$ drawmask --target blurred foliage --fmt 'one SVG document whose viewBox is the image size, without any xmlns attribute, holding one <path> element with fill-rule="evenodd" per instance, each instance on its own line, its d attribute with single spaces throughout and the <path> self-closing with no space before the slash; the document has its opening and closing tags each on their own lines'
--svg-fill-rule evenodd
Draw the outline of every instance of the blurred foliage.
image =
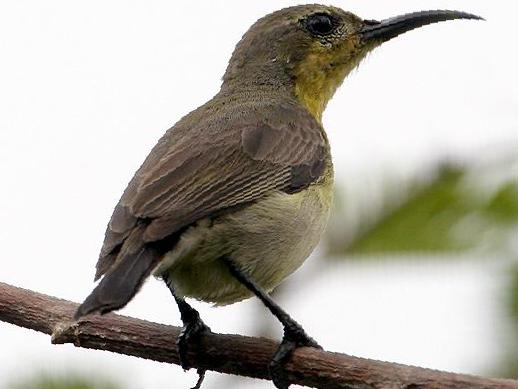
<svg viewBox="0 0 518 389">
<path fill-rule="evenodd" d="M 470 246 L 465 242 L 458 242 L 451 233 L 451 226 L 469 211 L 469 205 L 462 199 L 462 195 L 458 189 L 459 182 L 465 174 L 461 169 L 443 168 L 431 183 L 423 188 L 417 188 L 414 193 L 399 207 L 390 212 L 366 233 L 356 239 L 346 251 L 350 253 L 361 253 L 452 250 L 466 248 Z"/>
<path fill-rule="evenodd" d="M 509 182 L 501 187 L 488 204 L 486 211 L 490 215 L 494 217 L 497 222 L 502 222 L 515 223 L 518 219 L 518 182 Z"/>
<path fill-rule="evenodd" d="M 518 273 L 518 266 L 514 266 L 512 270 L 510 271 L 511 275 L 511 280 L 509 288 L 508 303 L 510 310 L 510 314 L 514 319 L 514 324 L 516 327 L 517 332 L 518 330 Z"/>
<path fill-rule="evenodd" d="M 93 379 L 80 376 L 76 374 L 58 375 L 38 374 L 7 386 L 6 389 L 121 389 L 121 387 L 113 383 L 106 380 Z"/>
<path fill-rule="evenodd" d="M 368 258 L 375 254 L 430 252 L 450 252 L 467 250 L 489 245 L 495 248 L 503 243 L 498 239 L 505 235 L 505 230 L 514 228 L 518 223 L 518 180 L 513 178 L 488 185 L 479 177 L 466 167 L 443 165 L 422 183 L 415 179 L 410 185 L 394 184 L 402 189 L 392 201 L 382 200 L 382 204 L 377 206 L 378 213 L 367 226 L 361 226 L 348 237 L 337 237 L 336 230 L 328 241 L 328 253 L 334 257 L 346 258 L 352 254 L 354 258 Z M 332 219 L 344 220 L 353 205 L 348 206 L 346 202 L 341 204 L 337 211 L 333 214 L 330 225 L 335 227 L 338 223 Z M 387 193 L 395 190 L 388 188 Z"/>
<path fill-rule="evenodd" d="M 518 264 L 514 264 L 510 270 L 509 268 L 510 281 L 507 287 L 506 295 L 506 299 L 508 310 L 507 322 L 511 327 L 509 331 L 510 335 L 506 337 L 505 347 L 503 349 L 500 363 L 496 373 L 499 377 L 500 376 L 518 379 Z"/>
</svg>

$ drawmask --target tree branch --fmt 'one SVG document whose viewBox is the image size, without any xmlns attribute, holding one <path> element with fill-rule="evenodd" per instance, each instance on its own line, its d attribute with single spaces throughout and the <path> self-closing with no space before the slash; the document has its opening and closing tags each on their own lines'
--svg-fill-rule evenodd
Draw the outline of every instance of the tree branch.
<svg viewBox="0 0 518 389">
<path fill-rule="evenodd" d="M 114 314 L 87 317 L 76 323 L 71 319 L 78 304 L 8 285 L 0 282 L 0 320 L 51 335 L 53 344 L 73 343 L 75 346 L 109 351 L 163 362 L 179 364 L 176 341 L 181 328 L 159 324 Z M 287 365 L 287 370 L 292 383 L 318 388 L 332 389 L 339 388 L 403 388 L 407 389 L 466 388 L 518 388 L 518 381 L 502 379 L 488 379 L 360 358 L 308 348 L 297 349 Z M 278 344 L 272 340 L 234 335 L 209 334 L 201 342 L 198 350 L 189 354 L 190 363 L 194 366 L 224 373 L 264 379 L 269 379 L 267 366 Z"/>
</svg>

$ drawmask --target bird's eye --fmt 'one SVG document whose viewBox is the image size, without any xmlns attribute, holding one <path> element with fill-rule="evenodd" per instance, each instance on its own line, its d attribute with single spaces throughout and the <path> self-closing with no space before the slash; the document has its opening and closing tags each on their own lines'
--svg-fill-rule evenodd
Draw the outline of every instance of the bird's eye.
<svg viewBox="0 0 518 389">
<path fill-rule="evenodd" d="M 323 13 L 317 13 L 319 14 L 314 14 L 310 16 L 306 19 L 306 24 L 307 28 L 312 34 L 319 35 L 327 35 L 333 32 L 336 24 L 332 18 L 332 17 L 327 14 Z"/>
</svg>

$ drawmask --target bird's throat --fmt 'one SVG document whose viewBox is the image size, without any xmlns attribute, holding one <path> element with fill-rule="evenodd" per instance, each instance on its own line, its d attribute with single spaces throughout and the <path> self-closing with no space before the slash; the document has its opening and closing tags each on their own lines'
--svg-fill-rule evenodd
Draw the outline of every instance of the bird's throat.
<svg viewBox="0 0 518 389">
<path fill-rule="evenodd" d="M 353 49 L 356 42 L 355 40 L 345 41 L 343 46 L 332 51 L 327 50 L 319 46 L 314 47 L 304 59 L 294 68 L 295 90 L 295 94 L 298 99 L 320 123 L 327 104 L 334 94 L 345 78 L 360 62 L 364 55 L 363 51 Z"/>
<path fill-rule="evenodd" d="M 295 93 L 300 103 L 305 106 L 308 111 L 321 123 L 323 112 L 326 106 L 345 76 L 345 72 L 332 69 L 328 66 L 323 68 L 322 58 L 317 55 L 310 55 L 305 61 L 300 64 L 296 71 Z"/>
</svg>

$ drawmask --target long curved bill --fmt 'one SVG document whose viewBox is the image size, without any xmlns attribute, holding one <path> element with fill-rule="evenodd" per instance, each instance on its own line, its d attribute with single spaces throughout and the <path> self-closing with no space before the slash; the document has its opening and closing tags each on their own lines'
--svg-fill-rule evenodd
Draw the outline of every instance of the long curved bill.
<svg viewBox="0 0 518 389">
<path fill-rule="evenodd" d="M 458 19 L 466 19 L 485 20 L 481 17 L 475 15 L 459 11 L 441 10 L 436 10 L 432 11 L 421 11 L 398 16 L 380 21 L 368 20 L 364 20 L 364 26 L 360 31 L 360 36 L 365 43 L 372 41 L 385 42 L 403 33 L 426 25 L 443 21 Z"/>
</svg>

